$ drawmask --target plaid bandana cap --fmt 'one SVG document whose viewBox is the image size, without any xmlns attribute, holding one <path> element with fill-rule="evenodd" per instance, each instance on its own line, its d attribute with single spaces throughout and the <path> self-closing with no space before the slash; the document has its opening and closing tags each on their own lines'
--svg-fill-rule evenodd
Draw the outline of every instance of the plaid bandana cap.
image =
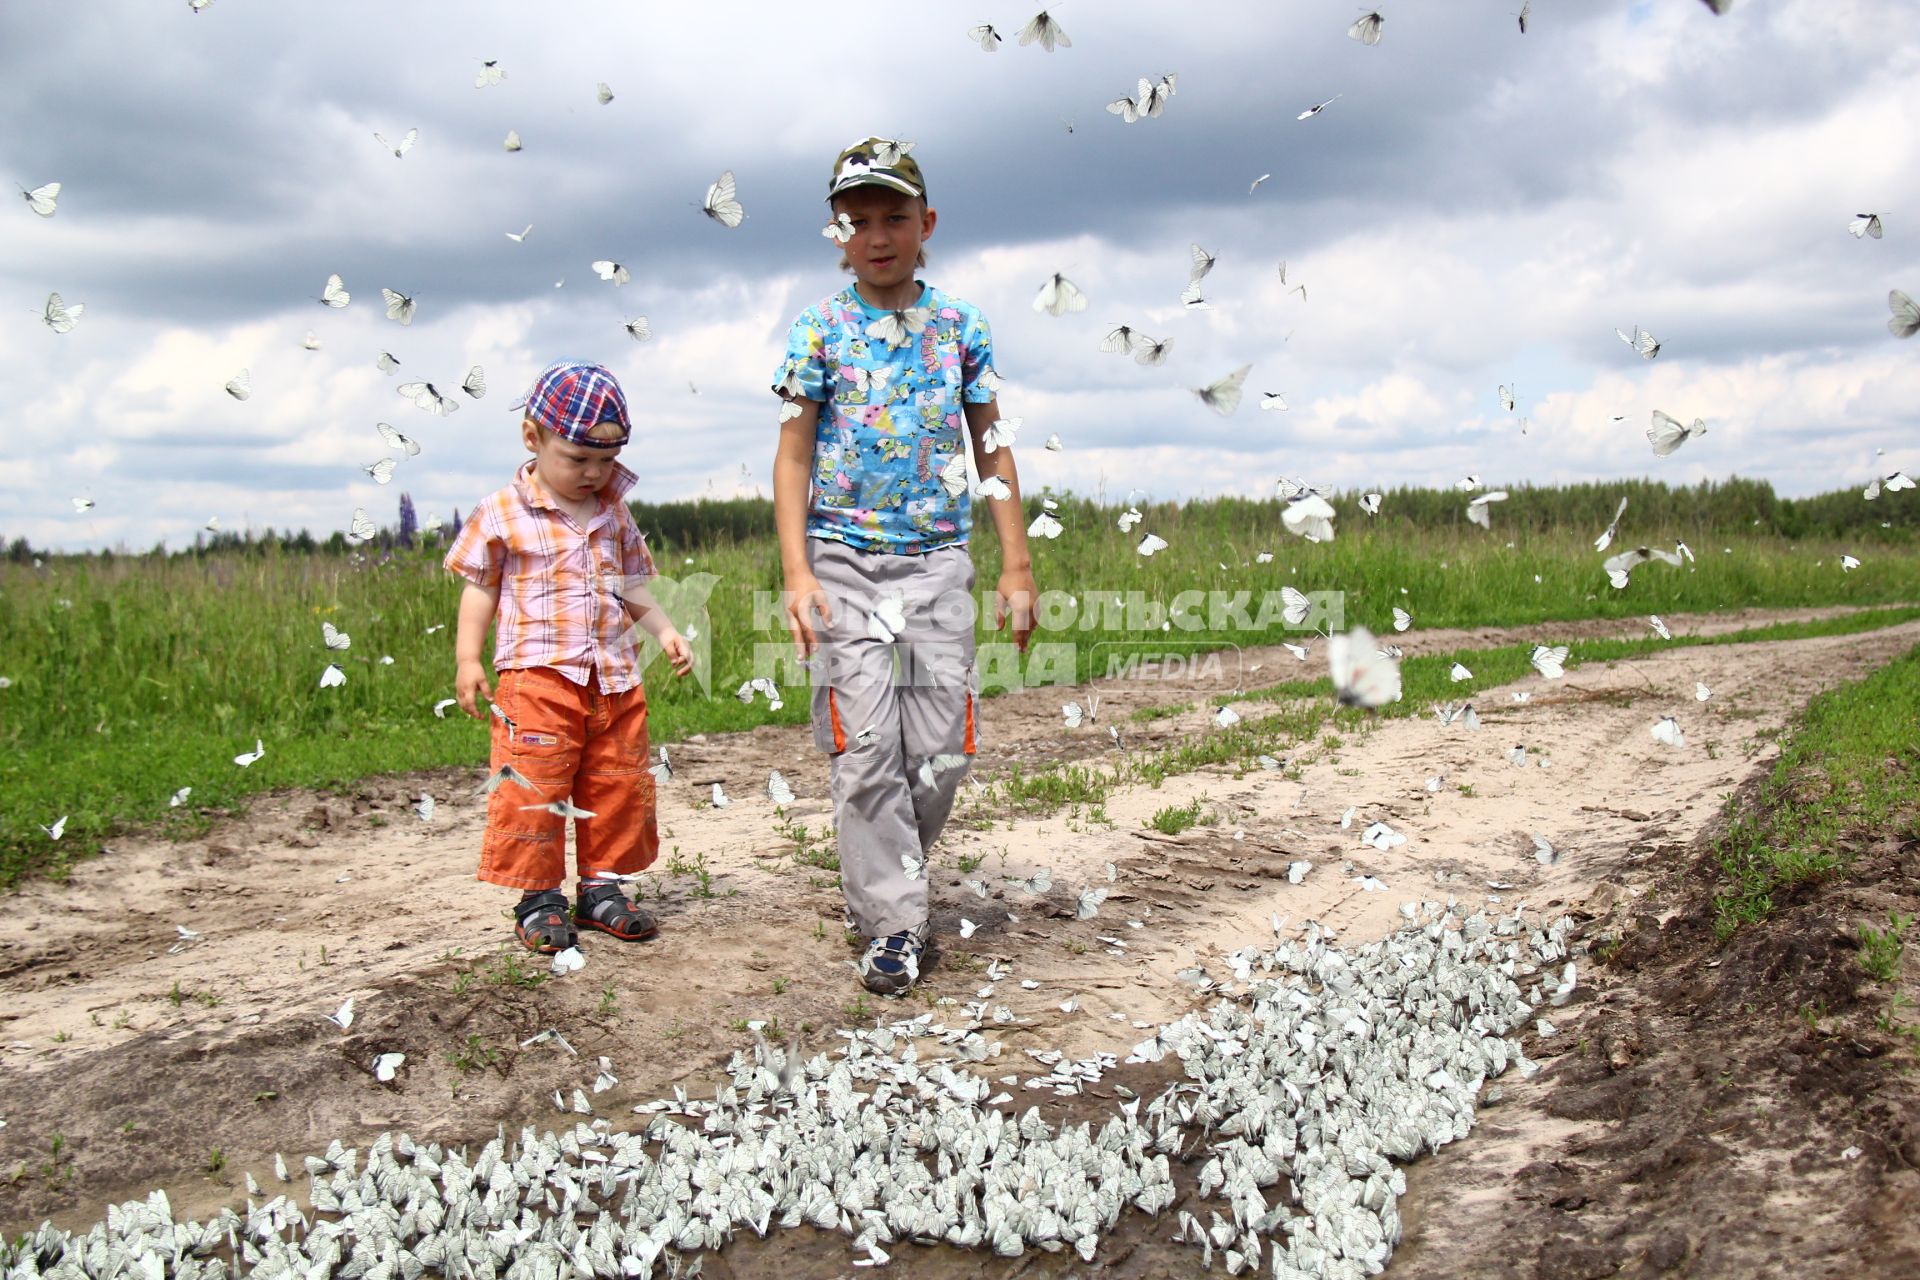
<svg viewBox="0 0 1920 1280">
<path fill-rule="evenodd" d="M 572 360 L 553 363 L 539 375 L 528 394 L 509 408 L 522 409 L 540 425 L 573 443 L 592 448 L 618 448 L 628 442 L 631 428 L 626 399 L 614 375 L 601 364 Z M 623 430 L 619 439 L 598 439 L 589 434 L 599 423 L 615 423 Z"/>
<path fill-rule="evenodd" d="M 878 185 L 915 197 L 925 198 L 925 183 L 919 166 L 908 153 L 915 144 L 896 140 L 870 137 L 853 144 L 839 154 L 830 186 L 828 201 L 854 187 L 865 185 Z"/>
</svg>

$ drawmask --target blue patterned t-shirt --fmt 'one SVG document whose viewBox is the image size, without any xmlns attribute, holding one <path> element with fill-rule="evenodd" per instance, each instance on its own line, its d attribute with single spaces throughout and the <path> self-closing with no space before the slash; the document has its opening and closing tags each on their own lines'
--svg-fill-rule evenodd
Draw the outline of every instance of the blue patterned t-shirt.
<svg viewBox="0 0 1920 1280">
<path fill-rule="evenodd" d="M 967 440 L 962 404 L 994 400 L 991 335 L 985 317 L 972 305 L 925 285 L 915 305 L 899 312 L 873 307 L 852 286 L 805 310 L 791 327 L 785 359 L 774 376 L 774 390 L 822 403 L 817 427 L 806 534 L 840 541 L 865 550 L 917 554 L 968 541 L 971 509 L 961 461 L 945 483 L 941 471 L 963 455 Z"/>
</svg>

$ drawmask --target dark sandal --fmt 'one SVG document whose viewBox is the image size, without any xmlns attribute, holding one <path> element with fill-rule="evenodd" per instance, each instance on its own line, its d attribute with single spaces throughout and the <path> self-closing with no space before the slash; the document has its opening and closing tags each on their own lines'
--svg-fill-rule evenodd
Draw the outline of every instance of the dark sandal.
<svg viewBox="0 0 1920 1280">
<path fill-rule="evenodd" d="M 515 934 L 523 945 L 540 954 L 554 954 L 577 945 L 578 933 L 568 918 L 568 903 L 564 893 L 556 889 L 545 891 L 523 900 L 516 908 Z"/>
<path fill-rule="evenodd" d="M 601 884 L 583 889 L 574 908 L 574 920 L 578 926 L 602 931 L 624 941 L 638 941 L 653 938 L 658 932 L 658 926 L 653 916 L 633 902 L 619 884 Z M 595 909 L 608 902 L 616 902 L 620 905 L 608 914 L 604 921 L 594 918 Z"/>
</svg>

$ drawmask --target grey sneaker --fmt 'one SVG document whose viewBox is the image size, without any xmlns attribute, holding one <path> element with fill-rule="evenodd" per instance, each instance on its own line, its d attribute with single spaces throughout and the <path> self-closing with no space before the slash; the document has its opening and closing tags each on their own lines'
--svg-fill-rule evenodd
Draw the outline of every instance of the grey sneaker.
<svg viewBox="0 0 1920 1280">
<path fill-rule="evenodd" d="M 902 995 L 912 989 L 920 975 L 920 962 L 924 952 L 927 928 L 924 924 L 913 929 L 871 940 L 859 964 L 863 984 L 869 991 L 883 995 Z"/>
</svg>

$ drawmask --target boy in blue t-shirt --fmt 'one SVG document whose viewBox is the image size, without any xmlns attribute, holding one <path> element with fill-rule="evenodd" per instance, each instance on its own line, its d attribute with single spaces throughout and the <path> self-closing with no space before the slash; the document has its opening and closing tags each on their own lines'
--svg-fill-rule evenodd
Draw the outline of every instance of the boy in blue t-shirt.
<svg viewBox="0 0 1920 1280">
<path fill-rule="evenodd" d="M 946 820 L 975 744 L 974 571 L 968 547 L 971 495 L 987 495 L 1004 563 L 993 601 L 996 631 L 1011 618 L 1015 643 L 1025 650 L 1036 597 L 1010 440 L 1018 422 L 1000 422 L 989 326 L 976 308 L 915 278 L 937 219 L 909 143 L 869 137 L 840 153 L 827 196 L 835 219 L 824 233 L 841 243 L 856 284 L 805 310 L 793 325 L 773 389 L 785 399 L 772 481 L 790 630 L 803 659 L 815 656 L 812 716 L 816 745 L 831 754 L 832 790 L 843 887 L 854 923 L 870 941 L 859 968 L 868 990 L 897 995 L 913 987 L 929 934 L 926 859 Z M 970 441 L 979 486 L 970 485 L 965 454 Z"/>
</svg>

